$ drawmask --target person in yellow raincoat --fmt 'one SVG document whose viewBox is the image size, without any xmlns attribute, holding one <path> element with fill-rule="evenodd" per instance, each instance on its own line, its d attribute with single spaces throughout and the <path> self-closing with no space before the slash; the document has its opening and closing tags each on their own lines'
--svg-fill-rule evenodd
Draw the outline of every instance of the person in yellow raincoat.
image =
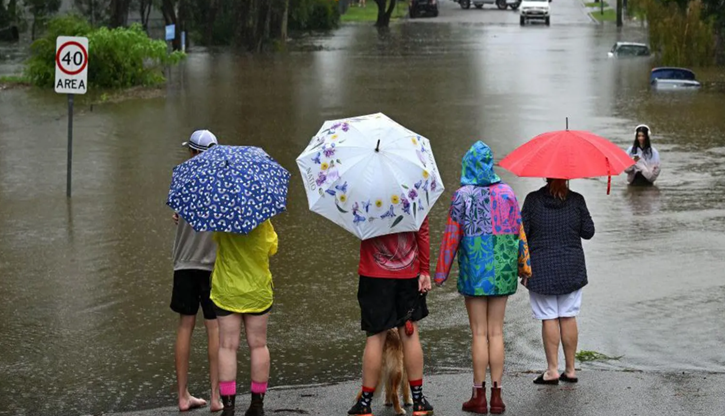
<svg viewBox="0 0 725 416">
<path fill-rule="evenodd" d="M 219 366 L 220 392 L 224 407 L 222 416 L 233 416 L 235 411 L 237 357 L 242 321 L 243 321 L 251 358 L 251 386 L 252 400 L 245 416 L 263 416 L 263 400 L 267 389 L 270 367 L 270 357 L 267 345 L 267 326 L 269 314 L 273 304 L 273 288 L 272 277 L 269 267 L 269 258 L 277 253 L 278 237 L 269 219 L 247 234 L 215 233 L 213 238 L 217 244 L 217 255 L 211 285 L 211 299 L 215 305 L 220 333 Z"/>
</svg>

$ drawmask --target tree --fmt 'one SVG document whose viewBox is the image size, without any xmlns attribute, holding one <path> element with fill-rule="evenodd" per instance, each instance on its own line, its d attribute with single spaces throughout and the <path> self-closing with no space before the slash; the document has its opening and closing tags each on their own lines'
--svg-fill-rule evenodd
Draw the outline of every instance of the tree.
<svg viewBox="0 0 725 416">
<path fill-rule="evenodd" d="M 89 20 L 92 26 L 102 25 L 108 17 L 107 11 L 108 12 L 111 0 L 74 0 L 74 5 L 81 15 Z"/>
<path fill-rule="evenodd" d="M 35 40 L 36 31 L 38 26 L 44 26 L 50 15 L 58 11 L 61 4 L 61 0 L 23 0 L 26 6 L 33 17 L 33 21 L 31 29 L 31 39 Z"/>
<path fill-rule="evenodd" d="M 390 22 L 391 17 L 396 5 L 397 0 L 374 0 L 378 8 L 378 14 L 375 26 L 380 27 L 388 27 Z M 386 3 L 388 4 L 386 9 Z"/>
<path fill-rule="evenodd" d="M 129 0 L 111 0 L 110 7 L 110 16 L 109 25 L 113 28 L 118 27 L 122 27 L 127 26 L 129 10 L 131 1 Z"/>
</svg>

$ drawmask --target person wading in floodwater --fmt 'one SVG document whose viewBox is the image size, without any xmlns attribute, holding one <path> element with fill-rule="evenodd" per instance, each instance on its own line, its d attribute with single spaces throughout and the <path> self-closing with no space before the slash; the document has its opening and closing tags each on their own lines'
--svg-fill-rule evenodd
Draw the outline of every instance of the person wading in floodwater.
<svg viewBox="0 0 725 416">
<path fill-rule="evenodd" d="M 211 412 L 222 410 L 218 386 L 218 367 L 219 327 L 210 295 L 211 276 L 216 256 L 216 248 L 210 232 L 197 232 L 182 218 L 175 212 L 172 217 L 177 226 L 173 250 L 174 278 L 171 305 L 171 309 L 180 315 L 175 351 L 175 362 L 178 390 L 178 405 L 180 412 L 205 406 L 207 401 L 192 396 L 188 390 L 188 375 L 191 340 L 199 307 L 201 305 L 207 331 L 209 368 L 211 387 Z M 209 130 L 200 130 L 194 132 L 188 142 L 182 144 L 189 149 L 190 159 L 218 143 L 216 138 Z"/>
<path fill-rule="evenodd" d="M 635 127 L 635 139 L 633 145 L 628 148 L 627 153 L 636 161 L 634 165 L 626 169 L 628 183 L 633 186 L 648 186 L 653 185 L 660 173 L 660 159 L 658 151 L 651 145 L 650 137 L 651 131 L 648 126 L 642 124 Z"/>
</svg>

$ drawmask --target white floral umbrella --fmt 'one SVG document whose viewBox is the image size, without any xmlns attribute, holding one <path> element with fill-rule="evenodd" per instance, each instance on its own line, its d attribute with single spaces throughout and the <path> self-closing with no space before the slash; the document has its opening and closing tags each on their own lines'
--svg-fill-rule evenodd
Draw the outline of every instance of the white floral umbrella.
<svg viewBox="0 0 725 416">
<path fill-rule="evenodd" d="M 429 140 L 400 125 L 383 114 L 379 113 L 370 115 L 326 122 L 297 160 L 305 185 L 310 210 L 319 214 L 341 226 L 363 240 L 384 235 L 408 231 L 418 231 L 433 205 L 445 190 L 432 152 Z"/>
</svg>

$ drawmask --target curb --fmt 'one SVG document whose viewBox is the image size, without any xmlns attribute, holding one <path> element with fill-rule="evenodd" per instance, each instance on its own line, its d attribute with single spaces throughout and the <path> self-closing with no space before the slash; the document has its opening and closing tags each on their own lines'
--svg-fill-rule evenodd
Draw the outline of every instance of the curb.
<svg viewBox="0 0 725 416">
<path fill-rule="evenodd" d="M 582 6 L 583 11 L 591 21 L 592 23 L 599 24 L 603 23 L 598 20 L 592 16 L 592 13 L 589 8 L 585 6 L 585 1 L 587 0 L 580 0 L 581 8 Z M 605 0 L 601 0 L 599 1 L 603 1 Z"/>
</svg>

